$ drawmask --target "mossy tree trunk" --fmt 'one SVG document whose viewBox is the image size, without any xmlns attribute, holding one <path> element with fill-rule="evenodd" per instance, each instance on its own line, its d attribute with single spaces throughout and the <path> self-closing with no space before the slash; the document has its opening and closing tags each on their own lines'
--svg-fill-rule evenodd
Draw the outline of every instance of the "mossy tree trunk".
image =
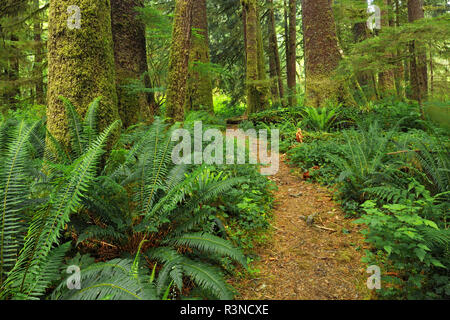
<svg viewBox="0 0 450 320">
<path fill-rule="evenodd" d="M 269 41 L 269 51 L 270 71 L 270 75 L 272 79 L 272 91 L 275 96 L 275 100 L 281 104 L 283 103 L 284 93 L 283 81 L 281 71 L 281 67 L 279 51 L 275 19 L 274 9 L 274 5 L 273 0 L 268 0 L 269 8 L 269 21 L 268 25 Z"/>
<path fill-rule="evenodd" d="M 269 83 L 267 80 L 265 72 L 261 26 L 259 21 L 258 6 L 257 0 L 242 0 L 243 10 L 245 10 L 246 22 L 246 28 L 247 32 L 246 37 L 246 54 L 247 58 L 246 69 L 247 110 L 248 113 L 254 113 L 266 109 L 268 105 Z"/>
<path fill-rule="evenodd" d="M 192 36 L 189 60 L 189 72 L 187 86 L 187 90 L 185 110 L 205 110 L 211 113 L 214 113 L 211 76 L 210 63 L 210 54 L 208 32 L 207 9 L 206 0 L 195 0 L 193 4 L 192 15 L 192 30 L 196 33 Z"/>
<path fill-rule="evenodd" d="M 403 99 L 405 94 L 404 90 L 403 77 L 404 72 L 403 61 L 401 57 L 405 54 L 404 53 L 405 48 L 398 48 L 396 54 L 396 59 L 397 61 L 395 70 L 394 68 L 395 86 L 397 91 L 397 95 Z M 400 2 L 399 0 L 395 0 L 395 27 L 398 28 L 400 27 L 401 11 Z"/>
<path fill-rule="evenodd" d="M 306 105 L 314 107 L 321 107 L 326 105 L 327 101 L 339 102 L 346 106 L 354 106 L 355 102 L 349 91 L 348 85 L 337 77 L 337 70 L 341 57 L 338 45 L 335 23 L 330 0 L 303 0 L 302 5 L 302 10 L 305 50 L 306 86 Z"/>
<path fill-rule="evenodd" d="M 369 31 L 367 25 L 367 21 L 368 17 L 367 12 L 367 0 L 357 0 L 355 8 L 355 21 L 356 21 L 353 25 L 353 32 L 354 42 L 357 43 L 361 42 L 369 38 Z M 376 80 L 373 72 L 368 70 L 364 71 L 356 70 L 356 77 L 365 95 L 367 100 L 372 101 L 377 100 Z"/>
<path fill-rule="evenodd" d="M 98 129 L 102 130 L 119 118 L 118 112 L 115 80 L 114 61 L 110 13 L 111 9 L 109 0 L 103 1 L 79 0 L 51 0 L 49 11 L 48 58 L 48 90 L 47 127 L 51 134 L 59 141 L 65 145 L 69 145 L 70 138 L 68 132 L 68 127 L 64 105 L 58 96 L 63 96 L 71 101 L 83 117 L 89 105 L 95 97 L 103 96 L 98 111 Z M 68 25 L 68 7 L 74 5 L 79 6 L 81 15 L 81 28 L 70 29 Z"/>
<path fill-rule="evenodd" d="M 421 103 L 427 99 L 428 91 L 428 77 L 427 62 L 426 51 L 423 44 L 416 41 L 413 41 L 410 46 L 410 72 L 411 94 L 411 98 Z M 408 19 L 410 23 L 420 19 L 424 18 L 423 0 L 408 0 Z"/>
<path fill-rule="evenodd" d="M 172 122 L 183 121 L 185 116 L 184 107 L 186 99 L 187 85 L 187 81 L 189 66 L 190 43 L 191 41 L 191 24 L 193 4 L 194 0 L 176 0 L 175 7 L 175 13 L 173 25 L 171 50 L 170 55 L 166 109 L 166 115 Z"/>
<path fill-rule="evenodd" d="M 151 87 L 150 79 L 148 75 L 148 69 L 146 49 L 145 26 L 143 22 L 137 17 L 138 13 L 137 9 L 144 6 L 144 0 L 111 0 L 111 9 L 112 31 L 114 47 L 114 51 L 119 114 L 125 128 L 134 125 L 140 120 L 151 120 L 155 112 L 155 101 L 153 93 L 134 92 L 125 86 L 141 84 L 141 86 L 147 87 Z"/>
<path fill-rule="evenodd" d="M 33 30 L 34 34 L 35 47 L 34 62 L 33 71 L 33 75 L 35 79 L 35 104 L 44 104 L 45 102 L 44 92 L 43 73 L 42 62 L 43 54 L 43 43 L 41 38 L 42 30 L 41 20 L 41 16 L 38 12 L 34 18 Z M 39 0 L 33 0 L 33 10 L 39 10 Z"/>
<path fill-rule="evenodd" d="M 394 69 L 388 68 L 390 69 L 385 70 L 378 75 L 378 81 L 379 81 L 378 85 L 380 94 L 384 97 L 396 94 L 395 82 Z M 393 26 L 393 21 L 391 17 L 392 16 L 391 7 L 391 0 L 384 0 L 380 3 L 382 7 L 381 14 L 381 20 L 382 28 Z M 386 59 L 389 63 L 393 59 L 393 55 L 389 53 L 390 54 L 386 54 Z"/>
<path fill-rule="evenodd" d="M 288 101 L 290 106 L 294 106 L 297 104 L 296 93 L 296 67 L 297 63 L 296 58 L 296 48 L 297 44 L 296 29 L 296 20 L 297 0 L 289 0 L 289 15 L 288 38 L 288 47 L 289 49 L 286 56 L 287 62 L 287 84 L 289 92 L 289 97 Z"/>
<path fill-rule="evenodd" d="M 18 101 L 17 97 L 20 97 L 21 94 L 19 82 L 20 70 L 19 51 L 16 51 L 17 47 L 12 43 L 19 43 L 19 38 L 14 34 L 10 35 L 11 47 L 11 51 L 9 59 L 8 79 L 12 87 L 7 91 L 7 101 L 11 109 L 16 110 Z"/>
</svg>

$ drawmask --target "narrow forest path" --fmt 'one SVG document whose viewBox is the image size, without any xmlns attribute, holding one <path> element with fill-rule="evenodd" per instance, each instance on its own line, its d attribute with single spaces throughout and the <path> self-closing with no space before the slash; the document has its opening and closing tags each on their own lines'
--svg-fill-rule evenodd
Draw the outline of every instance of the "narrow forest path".
<svg viewBox="0 0 450 320">
<path fill-rule="evenodd" d="M 277 183 L 278 189 L 275 193 L 275 207 L 273 213 L 273 230 L 267 242 L 255 248 L 255 253 L 260 259 L 251 266 L 259 271 L 254 278 L 233 280 L 233 284 L 239 293 L 238 300 L 345 300 L 367 298 L 370 294 L 366 286 L 367 275 L 361 260 L 363 254 L 364 240 L 359 227 L 346 218 L 339 205 L 333 201 L 331 191 L 316 184 L 311 184 L 293 173 L 291 168 L 285 163 L 285 155 L 280 155 L 280 169 L 277 174 L 268 178 Z"/>
</svg>

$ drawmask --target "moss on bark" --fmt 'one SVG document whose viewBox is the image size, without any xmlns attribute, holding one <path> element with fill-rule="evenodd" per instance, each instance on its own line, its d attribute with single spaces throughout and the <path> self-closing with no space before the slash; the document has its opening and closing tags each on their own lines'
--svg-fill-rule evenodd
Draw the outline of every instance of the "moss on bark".
<svg viewBox="0 0 450 320">
<path fill-rule="evenodd" d="M 138 94 L 125 87 L 135 83 L 144 80 L 144 76 L 148 72 L 148 68 L 146 51 L 145 26 L 143 22 L 139 20 L 137 8 L 142 8 L 144 5 L 143 0 L 111 0 L 111 8 L 112 28 L 116 74 L 116 80 L 118 99 L 118 104 L 119 114 L 125 128 L 134 125 L 140 120 L 151 120 L 155 110 L 155 106 L 154 95 L 150 93 L 142 93 Z M 148 85 L 143 81 L 143 86 Z"/>
<path fill-rule="evenodd" d="M 206 0 L 197 0 L 193 2 L 192 21 L 192 29 L 195 30 L 195 35 L 192 36 L 189 60 L 189 73 L 188 77 L 185 110 L 205 110 L 211 113 L 215 112 L 214 111 L 212 91 L 211 73 L 209 65 L 210 61 L 210 55 L 208 35 L 207 9 L 206 4 Z"/>
<path fill-rule="evenodd" d="M 378 86 L 380 94 L 383 97 L 394 95 L 396 94 L 395 80 L 394 69 L 388 69 L 378 74 L 378 82 L 379 80 Z M 391 9 L 390 11 L 391 4 L 391 0 L 383 0 L 380 4 L 383 8 L 381 13 L 381 17 L 382 29 L 393 25 L 393 20 L 389 17 L 391 17 Z M 393 54 L 387 54 L 386 57 L 388 61 L 393 59 Z"/>
<path fill-rule="evenodd" d="M 336 72 L 341 58 L 336 31 L 334 17 L 331 8 L 331 2 L 328 0 L 303 0 L 302 10 L 304 39 L 305 45 L 306 90 L 306 102 L 308 106 L 319 107 L 324 106 L 328 100 L 342 103 L 346 106 L 354 106 L 355 102 L 349 91 L 348 84 L 338 78 Z"/>
<path fill-rule="evenodd" d="M 278 42 L 275 23 L 275 17 L 274 13 L 273 0 L 268 0 L 269 6 L 269 21 L 268 25 L 269 43 L 269 50 L 270 72 L 270 76 L 272 79 L 272 94 L 274 101 L 280 104 L 283 104 L 284 92 L 283 82 L 281 72 L 281 66 L 279 52 Z"/>
<path fill-rule="evenodd" d="M 287 83 L 289 91 L 289 106 L 296 106 L 297 102 L 296 95 L 296 75 L 297 71 L 296 52 L 297 43 L 296 30 L 296 16 L 297 0 L 289 0 L 289 10 L 288 43 L 289 48 L 287 58 Z"/>
<path fill-rule="evenodd" d="M 410 52 L 411 56 L 410 61 L 410 67 L 411 97 L 412 99 L 416 100 L 420 103 L 426 100 L 428 95 L 428 73 L 426 51 L 422 42 L 413 41 L 410 46 Z M 424 18 L 423 0 L 408 0 L 408 19 L 410 23 Z"/>
<path fill-rule="evenodd" d="M 247 112 L 252 113 L 266 109 L 268 105 L 269 86 L 269 82 L 266 77 L 263 51 L 262 36 L 258 13 L 258 5 L 256 0 L 242 0 L 243 10 L 245 10 L 246 22 L 246 46 L 247 50 L 246 77 L 247 103 Z"/>
<path fill-rule="evenodd" d="M 58 96 L 63 96 L 70 99 L 82 116 L 86 113 L 89 104 L 96 97 L 103 96 L 98 111 L 98 128 L 102 130 L 119 118 L 118 114 L 112 38 L 109 0 L 100 1 L 80 0 L 51 0 L 49 11 L 48 62 L 48 93 L 47 126 L 51 134 L 59 141 L 68 147 L 70 139 L 64 105 Z M 67 10 L 70 5 L 77 5 L 81 11 L 81 29 L 69 29 L 68 24 L 69 15 Z"/>
<path fill-rule="evenodd" d="M 186 99 L 187 85 L 187 80 L 189 61 L 191 34 L 191 25 L 193 0 L 176 0 L 175 9 L 175 13 L 173 25 L 171 51 L 170 56 L 168 82 L 166 110 L 166 115 L 172 122 L 184 120 L 184 107 Z"/>
</svg>

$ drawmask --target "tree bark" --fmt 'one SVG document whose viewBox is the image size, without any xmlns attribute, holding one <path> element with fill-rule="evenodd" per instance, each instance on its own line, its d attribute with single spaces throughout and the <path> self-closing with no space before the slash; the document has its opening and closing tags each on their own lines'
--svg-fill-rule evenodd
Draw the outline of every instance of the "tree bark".
<svg viewBox="0 0 450 320">
<path fill-rule="evenodd" d="M 206 0 L 195 0 L 193 4 L 192 21 L 192 28 L 196 30 L 196 34 L 192 38 L 189 58 L 190 62 L 185 110 L 204 110 L 214 114 L 214 111 L 210 65 L 210 55 L 208 29 L 207 12 Z"/>
<path fill-rule="evenodd" d="M 191 36 L 191 24 L 193 4 L 194 0 L 176 0 L 175 7 L 175 13 L 173 25 L 171 50 L 170 55 L 167 96 L 167 103 L 166 115 L 172 122 L 183 121 L 185 113 L 184 108 L 186 99 L 187 85 L 187 78 L 189 66 L 189 60 Z"/>
<path fill-rule="evenodd" d="M 47 128 L 54 137 L 64 145 L 69 146 L 70 140 L 64 106 L 59 96 L 65 97 L 73 103 L 80 114 L 84 116 L 90 103 L 97 97 L 102 96 L 98 111 L 98 129 L 101 131 L 119 118 L 117 103 L 117 96 L 115 82 L 114 59 L 110 15 L 111 9 L 109 1 L 72 0 L 51 0 L 49 11 L 48 60 L 49 65 L 48 74 L 48 89 Z M 68 23 L 69 17 L 67 10 L 70 5 L 75 5 L 79 7 L 81 12 L 81 28 L 69 29 Z M 113 142 L 115 137 L 111 137 L 109 147 Z"/>
<path fill-rule="evenodd" d="M 396 62 L 396 67 L 394 71 L 395 82 L 395 86 L 397 91 L 397 95 L 403 99 L 405 94 L 404 92 L 403 75 L 404 73 L 403 62 L 400 58 L 402 55 L 402 49 L 398 48 L 400 49 L 397 49 L 397 54 L 396 60 L 398 60 L 397 64 Z M 395 24 L 396 28 L 400 28 L 400 18 L 401 14 L 400 9 L 400 2 L 399 0 L 395 0 Z"/>
<path fill-rule="evenodd" d="M 369 31 L 367 25 L 367 21 L 368 17 L 367 12 L 367 0 L 358 0 L 358 7 L 355 8 L 356 12 L 355 20 L 356 21 L 353 26 L 353 31 L 354 43 L 358 43 L 363 41 L 369 38 Z M 365 95 L 367 100 L 372 101 L 377 100 L 376 83 L 374 73 L 371 71 L 362 71 L 356 70 L 356 77 L 358 82 Z"/>
<path fill-rule="evenodd" d="M 427 62 L 426 51 L 424 45 L 416 41 L 413 41 L 410 46 L 410 71 L 411 95 L 412 99 L 417 100 L 420 104 L 427 99 L 428 93 L 428 77 Z M 420 19 L 424 18 L 423 0 L 408 0 L 408 19 L 410 23 Z"/>
<path fill-rule="evenodd" d="M 289 49 L 287 59 L 287 83 L 289 91 L 289 106 L 296 106 L 297 102 L 296 95 L 296 58 L 296 46 L 297 42 L 296 33 L 296 16 L 297 0 L 289 0 L 289 24 L 288 31 L 289 35 L 288 44 Z"/>
<path fill-rule="evenodd" d="M 246 78 L 247 100 L 247 113 L 254 113 L 266 109 L 268 105 L 268 95 L 269 91 L 265 73 L 262 38 L 261 29 L 258 12 L 258 5 L 256 0 L 242 0 L 243 10 L 245 10 L 247 36 L 246 34 L 247 49 Z"/>
<path fill-rule="evenodd" d="M 42 60 L 43 54 L 42 45 L 43 45 L 41 37 L 42 32 L 42 28 L 40 18 L 40 14 L 36 14 L 34 23 L 33 27 L 35 46 L 34 64 L 33 69 L 33 74 L 35 81 L 35 104 L 45 104 L 44 89 L 43 77 Z M 39 0 L 33 0 L 33 7 L 35 11 L 39 10 Z"/>
<path fill-rule="evenodd" d="M 273 0 L 268 0 L 269 7 L 269 21 L 268 25 L 269 37 L 269 42 L 270 64 L 271 64 L 270 69 L 271 71 L 270 76 L 275 79 L 273 85 L 275 94 L 278 94 L 279 101 L 282 105 L 283 101 L 284 95 L 283 79 L 282 81 L 281 67 L 276 29 L 275 17 L 274 13 Z"/>
<path fill-rule="evenodd" d="M 155 112 L 156 105 L 153 93 L 134 92 L 129 88 L 125 87 L 141 82 L 143 87 L 152 87 L 148 75 L 148 70 L 146 46 L 145 31 L 145 25 L 137 16 L 137 8 L 142 8 L 144 4 L 143 0 L 111 0 L 111 14 L 115 64 L 119 114 L 125 128 L 127 128 L 135 124 L 140 120 L 151 120 Z"/>
<path fill-rule="evenodd" d="M 379 88 L 380 94 L 384 97 L 396 94 L 395 83 L 394 69 L 389 69 L 379 73 Z M 391 0 L 383 0 L 384 7 L 381 12 L 381 18 L 382 28 L 388 27 L 393 25 L 393 21 L 390 17 Z M 387 54 L 386 57 L 388 61 L 392 59 L 392 54 Z"/>
<path fill-rule="evenodd" d="M 337 68 L 341 59 L 341 55 L 339 50 L 334 17 L 332 12 L 330 0 L 303 0 L 302 5 L 302 10 L 305 50 L 306 86 L 306 102 L 308 106 L 317 107 L 325 107 L 328 100 L 334 103 L 341 103 L 346 106 L 354 106 L 355 102 L 349 91 L 347 84 L 336 76 Z"/>
</svg>

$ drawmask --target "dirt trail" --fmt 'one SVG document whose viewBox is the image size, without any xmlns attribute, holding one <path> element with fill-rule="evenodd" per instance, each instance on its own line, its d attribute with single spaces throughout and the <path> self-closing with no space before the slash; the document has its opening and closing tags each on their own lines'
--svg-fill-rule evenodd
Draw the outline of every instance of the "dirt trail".
<svg viewBox="0 0 450 320">
<path fill-rule="evenodd" d="M 292 169 L 285 163 L 284 155 L 280 155 L 280 171 L 274 176 L 269 178 L 279 186 L 275 194 L 276 204 L 274 210 L 273 231 L 268 242 L 254 249 L 261 260 L 254 263 L 253 267 L 261 271 L 252 279 L 234 280 L 233 284 L 240 294 L 237 300 L 294 300 L 365 299 L 370 295 L 365 285 L 368 276 L 361 261 L 364 243 L 359 227 L 353 224 L 344 215 L 338 204 L 333 201 L 331 191 L 318 185 L 309 183 L 292 173 Z"/>
</svg>

